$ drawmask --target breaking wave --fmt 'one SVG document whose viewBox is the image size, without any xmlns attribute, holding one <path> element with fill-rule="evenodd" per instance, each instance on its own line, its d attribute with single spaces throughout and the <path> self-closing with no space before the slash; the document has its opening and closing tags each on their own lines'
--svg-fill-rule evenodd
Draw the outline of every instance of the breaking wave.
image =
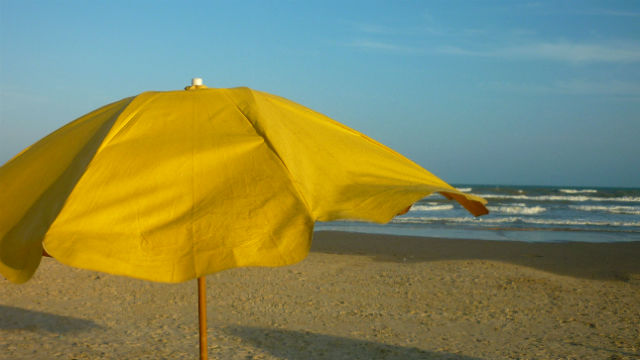
<svg viewBox="0 0 640 360">
<path fill-rule="evenodd" d="M 570 194 L 590 193 L 597 193 L 598 191 L 599 190 L 591 189 L 559 189 L 560 192 Z"/>
<path fill-rule="evenodd" d="M 517 200 L 540 201 L 554 201 L 577 202 L 585 202 L 589 201 L 598 202 L 640 202 L 640 197 L 622 196 L 624 197 L 596 197 L 581 195 L 573 196 L 551 195 L 532 196 L 524 195 L 515 195 L 493 194 L 479 194 L 478 196 L 488 199 L 504 199 Z"/>
<path fill-rule="evenodd" d="M 412 223 L 417 224 L 440 223 L 465 223 L 478 225 L 485 224 L 502 224 L 506 223 L 523 224 L 531 224 L 557 226 L 596 226 L 603 227 L 607 226 L 626 227 L 640 227 L 640 221 L 635 222 L 609 221 L 568 220 L 550 219 L 543 219 L 519 217 L 487 218 L 453 217 L 446 218 L 442 217 L 437 218 L 427 217 L 403 217 L 393 219 L 393 223 Z"/>
<path fill-rule="evenodd" d="M 440 204 L 438 205 L 413 205 L 410 210 L 410 212 L 417 211 L 438 211 L 451 210 L 455 207 L 451 204 Z"/>
<path fill-rule="evenodd" d="M 537 206 L 531 207 L 527 207 L 523 204 L 516 204 L 511 206 L 489 206 L 488 209 L 493 213 L 497 213 L 519 215 L 532 215 L 539 214 L 546 211 L 547 209 L 543 207 Z"/>
<path fill-rule="evenodd" d="M 581 206 L 568 206 L 575 210 L 591 212 L 606 212 L 615 214 L 634 215 L 640 215 L 640 207 L 632 206 L 595 206 L 583 205 L 585 206 L 579 205 Z"/>
</svg>

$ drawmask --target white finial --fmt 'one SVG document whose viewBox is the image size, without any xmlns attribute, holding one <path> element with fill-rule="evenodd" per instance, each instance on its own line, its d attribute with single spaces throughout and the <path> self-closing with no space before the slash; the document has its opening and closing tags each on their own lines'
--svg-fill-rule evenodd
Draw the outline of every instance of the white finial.
<svg viewBox="0 0 640 360">
<path fill-rule="evenodd" d="M 193 78 L 191 84 L 193 86 L 201 86 L 203 85 L 203 81 L 202 78 Z"/>
</svg>

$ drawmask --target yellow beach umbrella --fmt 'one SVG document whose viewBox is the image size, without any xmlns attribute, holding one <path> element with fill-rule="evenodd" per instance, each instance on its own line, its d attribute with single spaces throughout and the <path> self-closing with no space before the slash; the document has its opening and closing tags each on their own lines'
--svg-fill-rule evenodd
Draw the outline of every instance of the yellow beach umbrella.
<svg viewBox="0 0 640 360">
<path fill-rule="evenodd" d="M 83 116 L 59 129 L 23 151 L 0 168 L 0 273 L 15 284 L 27 281 L 38 267 L 43 250 L 62 263 L 81 268 L 161 282 L 181 282 L 233 267 L 288 265 L 302 260 L 309 251 L 314 221 L 353 219 L 385 223 L 418 200 L 436 191 L 457 201 L 476 216 L 488 213 L 483 199 L 457 190 L 408 159 L 375 141 L 310 109 L 280 97 L 246 88 L 221 89 L 207 88 L 194 78 L 194 85 L 178 91 L 147 92 L 112 103 Z"/>
</svg>

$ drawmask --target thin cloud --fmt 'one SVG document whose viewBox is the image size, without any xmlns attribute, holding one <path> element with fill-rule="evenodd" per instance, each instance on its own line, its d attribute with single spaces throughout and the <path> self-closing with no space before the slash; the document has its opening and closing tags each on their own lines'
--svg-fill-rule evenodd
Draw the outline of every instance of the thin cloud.
<svg viewBox="0 0 640 360">
<path fill-rule="evenodd" d="M 567 94 L 586 95 L 608 95 L 631 96 L 640 96 L 640 84 L 636 83 L 615 80 L 605 81 L 592 81 L 577 79 L 572 80 L 556 82 L 554 86 L 559 91 Z"/>
<path fill-rule="evenodd" d="M 380 35 L 386 35 L 393 34 L 397 31 L 389 27 L 375 24 L 355 23 L 354 26 L 357 31 L 362 33 Z"/>
<path fill-rule="evenodd" d="M 488 50 L 475 50 L 449 46 L 437 49 L 437 52 L 445 54 L 471 56 L 508 58 L 519 59 L 542 60 L 568 62 L 575 63 L 631 63 L 640 61 L 640 46 L 635 44 L 621 44 L 617 45 L 603 44 L 584 44 L 561 42 L 563 43 L 537 43 L 519 46 L 507 47 Z"/>
<path fill-rule="evenodd" d="M 584 14 L 591 15 L 609 16 L 624 17 L 640 17 L 640 12 L 628 11 L 621 10 L 605 9 L 592 9 L 594 10 L 589 10 L 581 12 Z"/>
<path fill-rule="evenodd" d="M 409 53 L 414 54 L 421 53 L 424 51 L 419 48 L 410 47 L 399 45 L 397 45 L 385 42 L 366 40 L 357 40 L 347 44 L 347 46 L 357 48 L 368 50 L 372 50 L 393 53 Z"/>
<path fill-rule="evenodd" d="M 454 46 L 444 46 L 437 49 L 436 52 L 444 54 L 454 55 L 473 56 L 492 57 L 498 55 L 494 52 L 482 51 L 476 51 L 462 48 Z"/>
<path fill-rule="evenodd" d="M 602 95 L 609 96 L 636 97 L 640 97 L 640 84 L 624 81 L 616 80 L 598 81 L 579 79 L 564 80 L 558 81 L 549 84 L 533 84 L 505 82 L 490 82 L 480 85 L 484 88 L 510 92 L 544 94 L 569 95 Z"/>
<path fill-rule="evenodd" d="M 550 60 L 576 62 L 635 62 L 640 61 L 640 46 L 615 46 L 595 44 L 550 43 L 540 43 L 526 46 L 516 47 L 504 50 L 505 54 L 515 56 L 537 58 Z"/>
</svg>

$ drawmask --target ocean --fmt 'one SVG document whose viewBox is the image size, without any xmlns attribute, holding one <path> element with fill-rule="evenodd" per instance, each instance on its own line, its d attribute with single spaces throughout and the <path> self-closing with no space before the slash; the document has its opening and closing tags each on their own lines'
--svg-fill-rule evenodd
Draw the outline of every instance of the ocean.
<svg viewBox="0 0 640 360">
<path fill-rule="evenodd" d="M 595 242 L 609 242 L 640 241 L 640 188 L 561 187 L 484 185 L 458 185 L 454 186 L 463 192 L 469 192 L 487 199 L 490 214 L 475 218 L 454 201 L 449 201 L 437 193 L 415 203 L 407 214 L 395 218 L 388 224 L 383 225 L 363 222 L 349 222 L 345 221 L 317 223 L 316 230 L 335 230 L 357 232 L 453 238 L 538 242 L 567 242 L 572 241 Z"/>
</svg>

